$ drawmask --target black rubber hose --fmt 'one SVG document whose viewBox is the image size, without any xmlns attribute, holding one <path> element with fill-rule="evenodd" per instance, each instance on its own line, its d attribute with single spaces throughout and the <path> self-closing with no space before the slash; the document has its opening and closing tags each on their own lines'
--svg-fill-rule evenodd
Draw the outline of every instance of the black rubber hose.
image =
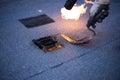
<svg viewBox="0 0 120 80">
<path fill-rule="evenodd" d="M 88 26 L 88 30 L 92 32 L 94 36 L 96 36 L 96 32 L 94 30 L 89 27 Z"/>
</svg>

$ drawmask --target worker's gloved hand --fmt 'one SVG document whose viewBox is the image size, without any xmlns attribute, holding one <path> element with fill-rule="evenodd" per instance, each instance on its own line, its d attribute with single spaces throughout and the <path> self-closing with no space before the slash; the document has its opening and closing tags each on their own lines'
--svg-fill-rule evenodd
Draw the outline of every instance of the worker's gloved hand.
<svg viewBox="0 0 120 80">
<path fill-rule="evenodd" d="M 88 20 L 87 25 L 88 29 L 90 27 L 96 28 L 96 24 L 95 26 L 96 22 L 101 23 L 105 18 L 106 17 L 108 16 L 109 12 L 108 13 L 109 9 L 109 3 L 98 2 L 96 1 L 93 5 L 90 11 L 90 16 Z"/>
</svg>

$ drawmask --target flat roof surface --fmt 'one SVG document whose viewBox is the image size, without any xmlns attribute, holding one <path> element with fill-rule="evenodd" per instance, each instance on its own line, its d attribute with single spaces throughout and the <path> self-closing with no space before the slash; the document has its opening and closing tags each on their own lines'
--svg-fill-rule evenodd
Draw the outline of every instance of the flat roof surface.
<svg viewBox="0 0 120 80">
<path fill-rule="evenodd" d="M 97 33 L 97 35 L 89 44 L 85 45 L 74 45 L 67 42 L 61 39 L 61 40 L 64 45 L 64 47 L 58 50 L 51 52 L 46 53 L 46 54 L 41 50 L 34 44 L 33 44 L 32 40 L 35 39 L 59 33 L 63 33 L 67 34 L 72 37 L 76 38 L 80 38 L 84 36 L 88 35 L 92 32 L 87 31 L 86 25 L 89 15 L 89 11 L 77 21 L 71 20 L 65 20 L 61 18 L 60 13 L 60 9 L 64 6 L 65 0 L 22 0 L 18 1 L 13 0 L 13 1 L 8 0 L 8 1 L 0 3 L 0 80 L 120 80 L 120 25 L 120 16 L 119 14 L 120 2 L 119 0 L 115 0 L 111 2 L 110 6 L 110 10 L 109 17 L 106 18 L 101 24 L 97 24 L 97 28 L 95 30 Z M 25 18 L 40 15 L 42 14 L 46 14 L 56 22 L 32 28 L 27 28 L 18 20 Z M 78 4 L 82 4 L 84 2 L 82 1 L 78 1 Z"/>
</svg>

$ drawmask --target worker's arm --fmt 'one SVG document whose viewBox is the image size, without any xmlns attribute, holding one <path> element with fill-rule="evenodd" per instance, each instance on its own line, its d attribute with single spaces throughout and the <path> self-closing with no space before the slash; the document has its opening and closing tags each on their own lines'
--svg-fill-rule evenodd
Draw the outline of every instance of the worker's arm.
<svg viewBox="0 0 120 80">
<path fill-rule="evenodd" d="M 91 0 L 84 0 L 85 3 L 89 4 L 93 4 L 95 3 Z"/>
<path fill-rule="evenodd" d="M 91 27 L 95 28 L 96 26 L 95 27 L 96 22 L 100 23 L 101 22 L 105 19 L 106 16 L 107 18 L 108 14 L 109 6 L 110 0 L 96 0 L 93 4 L 93 5 L 90 10 L 90 16 L 88 20 L 87 25 L 88 28 Z M 85 0 L 85 2 L 88 1 L 92 1 L 90 0 Z"/>
</svg>

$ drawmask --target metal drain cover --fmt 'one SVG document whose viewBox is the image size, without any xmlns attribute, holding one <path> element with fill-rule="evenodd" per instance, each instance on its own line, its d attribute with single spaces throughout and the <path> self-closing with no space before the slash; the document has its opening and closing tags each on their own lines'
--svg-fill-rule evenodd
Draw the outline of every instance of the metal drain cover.
<svg viewBox="0 0 120 80">
<path fill-rule="evenodd" d="M 45 14 L 41 14 L 43 15 L 40 15 L 32 17 L 22 19 L 18 20 L 28 28 L 31 28 L 43 25 L 50 23 L 55 22 L 54 20 L 49 17 Z"/>
<path fill-rule="evenodd" d="M 52 51 L 62 48 L 62 45 L 58 42 L 56 37 L 54 36 L 45 36 L 47 37 L 38 38 L 40 39 L 35 39 L 33 40 L 34 44 L 35 44 L 41 49 L 45 52 L 50 51 Z"/>
</svg>

